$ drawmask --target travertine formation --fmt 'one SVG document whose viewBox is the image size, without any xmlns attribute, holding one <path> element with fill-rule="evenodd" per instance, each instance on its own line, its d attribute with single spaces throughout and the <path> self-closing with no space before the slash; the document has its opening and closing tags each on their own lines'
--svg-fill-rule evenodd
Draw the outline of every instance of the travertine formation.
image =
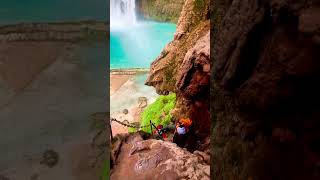
<svg viewBox="0 0 320 180">
<path fill-rule="evenodd" d="M 175 118 L 183 118 L 188 117 L 192 119 L 195 125 L 196 133 L 200 139 L 207 137 L 210 133 L 209 95 L 210 77 L 211 62 L 210 61 L 210 31 L 209 8 L 209 1 L 200 1 L 186 0 L 181 13 L 177 26 L 177 30 L 174 36 L 174 40 L 167 45 L 156 60 L 152 63 L 146 85 L 154 86 L 159 94 L 167 94 L 174 91 L 177 95 L 177 102 L 173 114 Z"/>
</svg>

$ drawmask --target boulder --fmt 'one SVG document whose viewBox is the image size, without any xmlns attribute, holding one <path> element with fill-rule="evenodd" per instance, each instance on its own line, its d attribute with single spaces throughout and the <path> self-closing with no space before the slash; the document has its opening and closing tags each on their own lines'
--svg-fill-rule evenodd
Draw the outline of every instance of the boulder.
<svg viewBox="0 0 320 180">
<path fill-rule="evenodd" d="M 197 153 L 193 154 L 185 150 L 180 148 L 175 144 L 168 142 L 152 139 L 144 140 L 136 134 L 130 135 L 123 141 L 120 152 L 115 162 L 115 165 L 111 172 L 111 179 L 118 180 L 128 177 L 133 180 L 138 179 L 153 179 L 157 180 L 180 179 L 205 179 L 210 180 L 210 166 L 205 161 L 208 157 L 201 152 L 197 151 Z"/>
</svg>

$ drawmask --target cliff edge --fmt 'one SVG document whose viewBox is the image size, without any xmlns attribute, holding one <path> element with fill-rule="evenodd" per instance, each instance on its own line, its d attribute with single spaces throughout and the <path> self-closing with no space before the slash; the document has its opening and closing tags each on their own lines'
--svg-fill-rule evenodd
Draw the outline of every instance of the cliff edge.
<svg viewBox="0 0 320 180">
<path fill-rule="evenodd" d="M 211 64 L 210 59 L 210 31 L 209 8 L 209 0 L 202 1 L 200 0 L 186 0 L 184 5 L 177 25 L 177 29 L 173 39 L 164 49 L 154 62 L 152 62 L 146 85 L 155 87 L 158 94 L 168 94 L 169 92 L 173 92 L 177 94 L 177 99 L 176 106 L 172 113 L 175 118 L 184 118 L 188 117 L 193 120 L 197 136 L 202 139 L 210 135 L 210 131 L 209 94 Z"/>
</svg>

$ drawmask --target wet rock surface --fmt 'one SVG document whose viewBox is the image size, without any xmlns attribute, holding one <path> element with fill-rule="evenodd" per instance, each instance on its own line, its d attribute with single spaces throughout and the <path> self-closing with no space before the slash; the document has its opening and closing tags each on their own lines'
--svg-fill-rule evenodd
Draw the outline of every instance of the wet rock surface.
<svg viewBox="0 0 320 180">
<path fill-rule="evenodd" d="M 320 179 L 320 174 L 316 164 L 320 161 L 320 130 L 319 115 L 320 105 L 319 87 L 316 82 L 320 81 L 319 44 L 318 38 L 319 34 L 319 3 L 313 0 L 301 1 L 276 0 L 270 1 L 245 1 L 234 0 L 229 2 L 215 1 L 212 15 L 214 20 L 213 29 L 213 76 L 211 89 L 212 99 L 213 130 L 212 139 L 212 179 L 302 179 Z"/>
<path fill-rule="evenodd" d="M 177 145 L 169 142 L 151 139 L 144 140 L 140 134 L 136 133 L 137 134 L 123 135 L 115 140 L 112 152 L 117 152 L 118 154 L 114 161 L 114 165 L 111 174 L 111 179 L 115 180 L 118 179 L 134 179 L 132 180 L 147 179 L 164 180 L 173 179 L 210 179 L 210 165 L 206 163 L 205 159 L 202 157 L 209 157 L 206 153 L 197 151 L 197 153 L 193 154 L 184 149 L 179 148 Z M 113 154 L 112 157 L 116 157 Z"/>
</svg>

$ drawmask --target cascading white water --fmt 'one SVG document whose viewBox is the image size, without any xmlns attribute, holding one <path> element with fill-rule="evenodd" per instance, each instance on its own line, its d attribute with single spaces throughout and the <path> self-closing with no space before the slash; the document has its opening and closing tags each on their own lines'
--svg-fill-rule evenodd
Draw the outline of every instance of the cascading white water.
<svg viewBox="0 0 320 180">
<path fill-rule="evenodd" d="M 136 24 L 135 0 L 110 0 L 110 20 L 111 28 L 118 27 L 124 27 Z"/>
</svg>

